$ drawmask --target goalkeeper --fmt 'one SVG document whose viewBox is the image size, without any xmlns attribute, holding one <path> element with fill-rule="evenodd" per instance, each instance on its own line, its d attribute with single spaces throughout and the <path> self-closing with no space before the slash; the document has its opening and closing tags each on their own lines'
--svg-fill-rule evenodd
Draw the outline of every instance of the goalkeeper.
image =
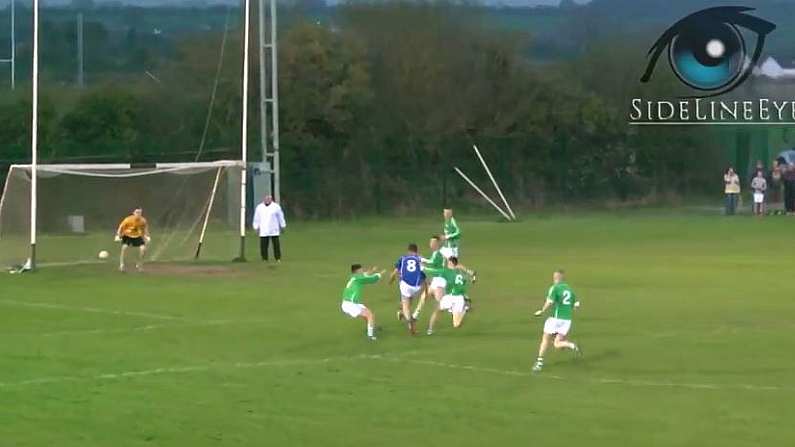
<svg viewBox="0 0 795 447">
<path fill-rule="evenodd" d="M 125 258 L 126 252 L 129 247 L 137 247 L 139 250 L 139 257 L 136 266 L 137 271 L 142 271 L 143 267 L 143 262 L 146 251 L 146 247 L 150 240 L 149 229 L 147 221 L 143 216 L 143 212 L 142 208 L 136 208 L 131 215 L 122 220 L 117 230 L 115 240 L 117 242 L 121 242 L 121 246 L 119 270 L 125 272 Z"/>
</svg>

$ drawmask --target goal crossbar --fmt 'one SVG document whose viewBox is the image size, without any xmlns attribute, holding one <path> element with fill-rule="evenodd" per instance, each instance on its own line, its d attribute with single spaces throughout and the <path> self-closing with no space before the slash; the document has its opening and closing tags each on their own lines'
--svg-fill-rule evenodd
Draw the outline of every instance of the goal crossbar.
<svg viewBox="0 0 795 447">
<path fill-rule="evenodd" d="M 181 171 L 190 171 L 200 169 L 243 167 L 243 161 L 227 161 L 186 163 L 127 164 L 110 163 L 106 164 L 37 164 L 37 173 L 48 174 L 76 175 L 90 177 L 112 177 L 116 178 L 135 177 L 168 173 L 177 173 Z M 32 165 L 26 164 L 12 165 L 10 169 L 17 169 L 25 171 L 32 171 Z M 131 171 L 131 172 L 111 174 L 107 171 Z"/>
<path fill-rule="evenodd" d="M 36 168 L 40 171 L 55 170 L 67 170 L 71 171 L 90 170 L 114 170 L 147 169 L 155 170 L 170 169 L 214 168 L 221 167 L 244 167 L 243 161 L 237 160 L 219 160 L 221 161 L 203 162 L 160 163 L 96 163 L 82 164 L 78 163 L 62 164 L 38 164 Z M 30 170 L 33 166 L 30 164 L 14 164 L 9 167 L 14 168 Z"/>
</svg>

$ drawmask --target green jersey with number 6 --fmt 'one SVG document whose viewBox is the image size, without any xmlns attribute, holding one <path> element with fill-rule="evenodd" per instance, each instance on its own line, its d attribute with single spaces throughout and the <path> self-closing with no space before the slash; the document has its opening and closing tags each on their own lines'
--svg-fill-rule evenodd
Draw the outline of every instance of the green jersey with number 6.
<svg viewBox="0 0 795 447">
<path fill-rule="evenodd" d="M 449 295 L 460 296 L 466 296 L 469 283 L 469 275 L 464 270 L 445 268 L 440 269 L 430 268 L 425 269 L 426 274 L 430 276 L 438 276 L 443 277 L 446 281 L 447 285 L 445 293 Z"/>
<path fill-rule="evenodd" d="M 554 307 L 552 315 L 555 318 L 566 320 L 571 320 L 575 301 L 576 303 L 576 296 L 574 292 L 567 283 L 563 282 L 553 285 L 548 289 L 547 299 L 554 303 Z"/>
</svg>

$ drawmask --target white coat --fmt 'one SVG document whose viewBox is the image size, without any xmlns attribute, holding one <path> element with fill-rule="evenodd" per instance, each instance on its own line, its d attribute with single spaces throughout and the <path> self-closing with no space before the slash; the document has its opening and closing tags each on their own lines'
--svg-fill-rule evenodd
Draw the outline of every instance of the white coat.
<svg viewBox="0 0 795 447">
<path fill-rule="evenodd" d="M 279 236 L 282 230 L 286 227 L 286 223 L 282 209 L 279 204 L 272 202 L 268 206 L 263 202 L 256 207 L 253 219 L 253 229 L 258 232 L 259 237 Z"/>
</svg>

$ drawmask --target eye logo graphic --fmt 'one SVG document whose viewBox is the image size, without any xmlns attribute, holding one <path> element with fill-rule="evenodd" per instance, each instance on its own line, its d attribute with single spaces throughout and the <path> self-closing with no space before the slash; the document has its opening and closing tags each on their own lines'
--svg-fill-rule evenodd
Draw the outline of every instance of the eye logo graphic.
<svg viewBox="0 0 795 447">
<path fill-rule="evenodd" d="M 640 82 L 645 83 L 650 81 L 660 56 L 667 48 L 669 65 L 680 81 L 689 87 L 704 93 L 689 98 L 704 98 L 718 96 L 732 91 L 745 81 L 760 58 L 763 50 L 766 37 L 776 28 L 775 24 L 745 13 L 755 8 L 726 6 L 710 8 L 691 14 L 677 22 L 662 34 L 649 51 L 649 62 Z M 738 27 L 742 27 L 757 34 L 757 42 L 753 53 L 749 56 L 744 38 Z"/>
</svg>

